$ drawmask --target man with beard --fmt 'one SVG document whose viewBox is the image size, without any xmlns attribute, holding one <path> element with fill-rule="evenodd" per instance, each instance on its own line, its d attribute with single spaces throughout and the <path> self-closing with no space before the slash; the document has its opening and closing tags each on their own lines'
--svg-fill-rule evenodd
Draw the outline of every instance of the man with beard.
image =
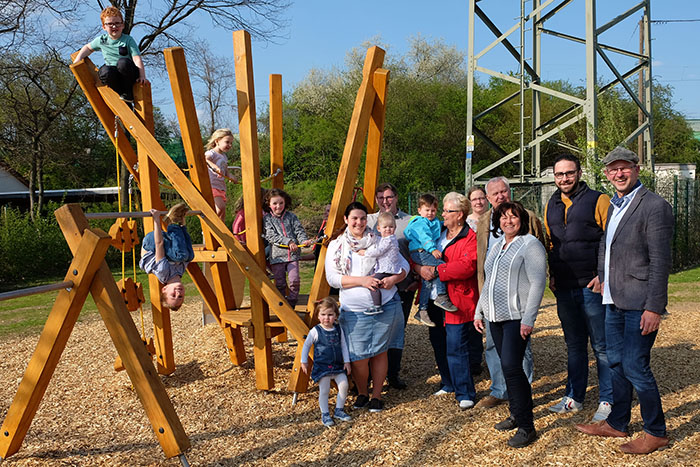
<svg viewBox="0 0 700 467">
<path fill-rule="evenodd" d="M 599 387 L 599 406 L 591 421 L 598 422 L 606 419 L 611 410 L 612 396 L 611 375 L 606 352 L 605 337 L 605 314 L 598 277 L 598 247 L 604 231 L 610 199 L 608 195 L 591 189 L 581 179 L 582 172 L 579 159 L 572 155 L 560 155 L 554 161 L 554 179 L 557 189 L 551 197 L 545 209 L 544 222 L 549 239 L 549 255 L 550 287 L 556 298 L 558 315 L 561 323 L 567 350 L 567 382 L 565 396 L 548 410 L 557 413 L 572 413 L 582 409 L 588 381 L 588 343 L 589 339 L 596 359 Z"/>
</svg>

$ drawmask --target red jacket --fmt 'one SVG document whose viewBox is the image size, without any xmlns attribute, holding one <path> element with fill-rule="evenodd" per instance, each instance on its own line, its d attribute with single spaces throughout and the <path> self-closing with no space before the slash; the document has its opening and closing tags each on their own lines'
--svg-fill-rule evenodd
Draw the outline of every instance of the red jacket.
<svg viewBox="0 0 700 467">
<path fill-rule="evenodd" d="M 462 324 L 473 321 L 475 309 L 479 298 L 477 274 L 477 243 L 476 234 L 466 224 L 457 236 L 450 241 L 443 251 L 443 259 L 445 263 L 437 267 L 440 280 L 446 283 L 447 292 L 452 303 L 458 308 L 458 312 L 445 312 L 445 324 Z"/>
</svg>

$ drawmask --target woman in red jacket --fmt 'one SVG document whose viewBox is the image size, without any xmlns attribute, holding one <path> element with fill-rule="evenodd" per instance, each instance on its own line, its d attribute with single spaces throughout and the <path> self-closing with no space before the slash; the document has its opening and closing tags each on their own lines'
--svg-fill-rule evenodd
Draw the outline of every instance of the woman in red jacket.
<svg viewBox="0 0 700 467">
<path fill-rule="evenodd" d="M 459 309 L 455 312 L 446 312 L 435 306 L 431 299 L 428 310 L 430 317 L 438 326 L 429 328 L 429 335 L 441 379 L 441 388 L 435 395 L 454 393 L 461 409 L 468 409 L 474 405 L 475 391 L 472 371 L 481 368 L 481 357 L 482 347 L 481 336 L 473 331 L 474 312 L 479 297 L 478 292 L 476 250 L 476 235 L 465 222 L 470 210 L 470 204 L 467 197 L 454 191 L 444 196 L 442 216 L 444 220 L 444 226 L 438 247 L 442 252 L 445 263 L 436 267 L 415 265 L 413 269 L 428 281 L 438 275 L 441 281 L 447 283 L 447 292 L 452 303 Z"/>
</svg>

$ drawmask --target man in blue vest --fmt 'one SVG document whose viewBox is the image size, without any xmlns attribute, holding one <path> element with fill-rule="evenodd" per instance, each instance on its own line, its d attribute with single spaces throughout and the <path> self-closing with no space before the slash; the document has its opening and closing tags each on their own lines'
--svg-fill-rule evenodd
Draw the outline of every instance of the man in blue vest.
<svg viewBox="0 0 700 467">
<path fill-rule="evenodd" d="M 607 419 L 612 407 L 612 388 L 611 373 L 606 352 L 605 331 L 605 314 L 598 277 L 598 247 L 604 231 L 610 200 L 609 196 L 589 188 L 581 178 L 582 173 L 579 158 L 567 154 L 558 156 L 554 163 L 554 179 L 557 189 L 550 198 L 544 213 L 545 227 L 550 240 L 549 255 L 550 286 L 556 297 L 558 315 L 561 323 L 567 350 L 567 375 L 566 392 L 563 399 L 548 409 L 556 413 L 570 413 L 582 410 L 588 381 L 588 345 L 589 339 L 597 362 L 599 397 L 599 405 L 591 421 L 598 422 Z"/>
</svg>

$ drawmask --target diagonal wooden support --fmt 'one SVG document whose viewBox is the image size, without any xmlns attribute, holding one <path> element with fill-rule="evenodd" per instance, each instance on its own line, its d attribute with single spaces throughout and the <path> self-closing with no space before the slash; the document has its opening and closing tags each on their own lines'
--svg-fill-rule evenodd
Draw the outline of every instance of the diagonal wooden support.
<svg viewBox="0 0 700 467">
<path fill-rule="evenodd" d="M 377 187 L 380 168 L 381 152 L 381 146 L 383 138 L 386 108 L 387 87 L 389 78 L 389 71 L 384 69 L 377 69 L 373 75 L 373 86 L 375 90 L 375 97 L 371 112 L 368 134 L 367 147 L 365 163 L 365 174 L 363 188 L 363 201 L 369 212 L 374 212 L 376 208 L 375 192 Z"/>
<path fill-rule="evenodd" d="M 90 286 L 90 292 L 129 377 L 151 423 L 153 430 L 167 457 L 172 457 L 183 453 L 190 447 L 190 443 L 164 387 L 144 346 L 138 331 L 126 307 L 106 262 L 102 261 Z M 70 249 L 75 255 L 84 231 L 88 228 L 87 219 L 78 205 L 70 204 L 59 208 L 55 214 Z M 127 108 L 133 119 L 140 120 Z M 142 130 L 149 134 L 144 126 Z"/>
<path fill-rule="evenodd" d="M 0 458 L 4 459 L 18 451 L 24 439 L 55 370 L 64 349 L 84 304 L 96 271 L 104 261 L 104 256 L 110 244 L 110 236 L 99 230 L 87 230 L 81 239 L 76 243 L 75 255 L 64 280 L 74 282 L 71 290 L 62 289 L 58 294 L 45 324 L 34 353 L 31 358 L 14 399 L 8 410 L 6 418 L 0 430 Z"/>
<path fill-rule="evenodd" d="M 245 31 L 234 31 L 233 35 L 234 55 L 237 96 L 244 204 L 246 224 L 246 246 L 261 269 L 265 271 L 265 259 L 262 235 L 260 184 L 259 154 L 251 46 L 250 35 Z M 256 377 L 256 388 L 261 389 L 271 389 L 274 385 L 273 364 L 271 341 L 264 329 L 270 318 L 269 311 L 260 294 L 251 287 L 250 294 L 252 324 L 255 331 L 253 336 Z M 280 300 L 286 305 L 286 300 Z"/>
<path fill-rule="evenodd" d="M 137 161 L 137 156 L 121 128 L 118 128 L 118 137 L 115 141 L 114 129 L 115 131 L 115 115 L 105 103 L 103 98 L 97 90 L 96 85 L 97 78 L 96 69 L 94 65 L 88 57 L 77 63 L 70 65 L 71 70 L 74 74 L 78 82 L 111 140 L 113 144 L 117 144 L 119 153 L 129 171 L 140 186 L 140 180 L 139 173 L 133 168 Z M 149 97 L 150 95 L 150 84 L 149 86 Z"/>
<path fill-rule="evenodd" d="M 133 137 L 144 146 L 150 158 L 178 192 L 191 209 L 201 211 L 200 219 L 210 230 L 231 258 L 236 262 L 248 279 L 252 289 L 261 293 L 268 304 L 286 327 L 297 340 L 303 340 L 309 328 L 289 306 L 268 278 L 265 272 L 251 256 L 244 246 L 234 238 L 230 229 L 219 219 L 214 210 L 205 200 L 198 190 L 177 166 L 139 119 L 119 97 L 104 86 L 98 86 L 98 90 L 111 110 L 120 117 Z"/>
<path fill-rule="evenodd" d="M 337 180 L 325 233 L 329 236 L 344 223 L 343 216 L 344 209 L 351 201 L 365 140 L 368 134 L 370 118 L 375 100 L 376 92 L 373 84 L 375 71 L 382 66 L 385 54 L 384 50 L 376 46 L 368 49 L 363 69 L 363 79 L 358 91 L 349 127 L 340 168 L 338 173 Z M 322 246 L 307 306 L 311 317 L 309 327 L 313 326 L 317 321 L 313 314 L 314 303 L 321 298 L 327 296 L 329 291 L 329 286 L 325 278 L 325 266 L 326 246 Z M 308 376 L 300 370 L 301 354 L 302 346 L 298 346 L 288 388 L 295 392 L 305 392 L 308 385 Z"/>
<path fill-rule="evenodd" d="M 165 60 L 169 75 L 185 151 L 188 163 L 190 178 L 201 195 L 210 206 L 214 207 L 214 200 L 203 149 L 203 145 L 185 57 L 183 48 L 178 47 L 164 49 Z M 211 275 L 217 299 L 217 306 L 209 308 L 216 320 L 221 323 L 220 314 L 236 307 L 236 301 L 234 295 L 227 263 L 210 263 Z M 237 328 L 223 327 L 229 351 L 229 357 L 232 363 L 239 365 L 245 362 L 246 358 L 241 331 Z M 208 228 L 203 222 L 202 226 L 205 244 L 208 250 L 215 251 L 219 247 L 219 243 Z"/>
</svg>

